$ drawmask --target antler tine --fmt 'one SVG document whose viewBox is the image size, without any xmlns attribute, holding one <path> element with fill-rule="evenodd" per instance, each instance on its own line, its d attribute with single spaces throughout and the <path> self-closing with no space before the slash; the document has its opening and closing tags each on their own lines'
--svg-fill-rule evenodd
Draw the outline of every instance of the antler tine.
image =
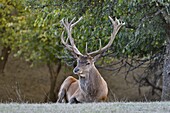
<svg viewBox="0 0 170 113">
<path fill-rule="evenodd" d="M 87 48 L 87 42 L 86 45 L 86 54 L 89 55 L 95 56 L 97 53 L 101 53 L 102 46 L 101 41 L 101 39 L 99 39 L 99 49 L 93 52 L 88 53 Z"/>
<path fill-rule="evenodd" d="M 67 27 L 69 27 L 68 17 L 67 19 L 66 17 L 65 22 Z"/>
<path fill-rule="evenodd" d="M 83 17 L 80 17 L 79 20 L 78 20 L 74 23 L 70 26 L 72 27 L 74 26 L 83 19 Z"/>
<path fill-rule="evenodd" d="M 117 32 L 124 24 L 125 26 L 125 22 L 123 22 L 119 20 L 116 18 L 115 17 L 115 22 L 109 15 L 109 18 L 112 23 L 114 27 L 114 29 L 117 29 Z"/>
<path fill-rule="evenodd" d="M 67 49 L 73 52 L 77 55 L 79 55 L 83 56 L 77 48 L 74 43 L 74 39 L 73 39 L 71 34 L 72 28 L 72 27 L 78 23 L 82 18 L 82 17 L 77 21 L 74 23 L 73 23 L 76 18 L 74 17 L 69 24 L 68 19 L 66 19 L 65 22 L 63 18 L 61 21 L 61 22 L 64 26 L 67 32 L 68 36 L 68 38 L 66 42 L 64 41 L 63 34 L 65 33 L 62 33 L 61 38 L 63 39 L 61 40 L 63 44 L 67 47 Z M 67 44 L 68 40 L 69 39 L 71 45 Z"/>
<path fill-rule="evenodd" d="M 121 21 L 121 22 L 116 18 L 115 17 L 115 22 L 109 15 L 109 18 L 112 23 L 114 28 L 109 41 L 107 45 L 105 45 L 102 49 L 101 46 L 100 46 L 99 50 L 94 51 L 88 54 L 92 56 L 96 56 L 96 55 L 101 53 L 106 50 L 106 49 L 110 47 L 114 40 L 116 35 L 121 27 L 124 25 L 125 25 L 125 23 Z"/>
<path fill-rule="evenodd" d="M 69 38 L 67 38 L 66 41 L 67 44 L 69 39 Z"/>
<path fill-rule="evenodd" d="M 115 22 L 110 16 L 109 16 L 109 18 L 113 25 Z M 117 19 L 116 17 L 115 19 Z"/>
<path fill-rule="evenodd" d="M 61 42 L 65 45 L 68 50 L 73 51 L 70 45 L 66 44 L 68 43 L 68 37 L 65 43 L 64 38 L 64 30 L 61 35 Z"/>
<path fill-rule="evenodd" d="M 66 30 L 68 29 L 67 26 L 64 21 L 64 17 L 61 21 L 61 22 L 64 26 Z"/>
<path fill-rule="evenodd" d="M 85 50 L 86 54 L 88 54 L 88 50 L 87 43 L 86 41 L 86 49 Z"/>
<path fill-rule="evenodd" d="M 70 24 L 72 24 L 76 18 L 75 16 L 71 21 Z"/>
</svg>

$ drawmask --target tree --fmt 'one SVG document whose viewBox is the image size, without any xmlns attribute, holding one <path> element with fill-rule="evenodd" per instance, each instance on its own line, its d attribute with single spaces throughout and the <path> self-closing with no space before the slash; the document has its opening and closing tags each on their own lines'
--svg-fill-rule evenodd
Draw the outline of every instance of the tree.
<svg viewBox="0 0 170 113">
<path fill-rule="evenodd" d="M 166 42 L 166 52 L 164 60 L 163 75 L 163 87 L 162 96 L 162 100 L 169 101 L 170 99 L 170 82 L 169 84 L 170 78 L 170 67 L 169 69 L 170 65 L 170 12 L 169 14 L 168 9 L 166 9 L 161 12 L 164 20 L 166 24 L 165 25 L 166 32 L 167 36 L 165 37 L 167 37 Z M 168 11 L 165 11 L 166 10 Z"/>
<path fill-rule="evenodd" d="M 22 29 L 24 24 L 25 24 L 26 19 L 24 18 L 27 12 L 24 9 L 23 2 L 20 0 L 12 0 L 14 1 L 8 0 L 2 0 L 0 4 L 0 37 L 0 44 L 2 48 L 1 54 L 0 57 L 0 72 L 3 73 L 4 71 L 5 65 L 8 59 L 9 53 L 10 55 L 11 50 L 15 50 L 13 49 L 17 48 L 17 45 L 16 45 L 19 41 L 18 37 L 20 33 L 20 29 Z"/>
<path fill-rule="evenodd" d="M 169 31 L 169 15 L 170 9 L 169 0 L 164 1 L 158 0 L 147 1 L 147 0 L 130 1 L 122 0 L 111 1 L 107 0 L 102 1 L 95 1 L 91 0 L 78 2 L 72 2 L 68 0 L 65 4 L 69 4 L 71 12 L 76 16 L 84 15 L 86 17 L 83 23 L 83 27 L 79 27 L 79 32 L 84 35 L 75 34 L 74 37 L 81 37 L 81 40 L 76 40 L 77 44 L 82 43 L 79 47 L 81 51 L 85 46 L 85 42 L 89 42 L 89 50 L 92 50 L 98 48 L 98 44 L 96 47 L 96 40 L 101 39 L 103 43 L 107 42 L 107 36 L 111 32 L 108 27 L 109 23 L 107 17 L 110 15 L 114 15 L 115 17 L 119 17 L 127 23 L 124 31 L 120 33 L 119 32 L 119 36 L 115 41 L 113 45 L 109 50 L 109 52 L 104 52 L 103 57 L 107 56 L 108 61 L 105 59 L 106 64 L 111 64 L 110 59 L 113 59 L 113 57 L 120 59 L 128 59 L 123 62 L 123 66 L 129 66 L 128 72 L 137 68 L 144 64 L 148 64 L 148 69 L 146 69 L 145 78 L 141 77 L 139 83 L 143 82 L 147 85 L 152 86 L 152 93 L 156 90 L 162 91 L 162 88 L 160 86 L 156 86 L 162 76 L 162 72 L 158 75 L 154 74 L 154 79 L 150 80 L 151 73 L 158 69 L 163 68 L 163 87 L 162 100 L 170 100 L 164 95 L 170 95 L 169 76 L 168 78 L 169 72 L 168 66 L 169 62 Z M 102 29 L 106 32 L 101 32 Z M 167 47 L 166 52 L 164 51 Z M 163 56 L 166 54 L 166 57 Z M 164 60 L 164 64 L 162 63 Z M 89 37 L 91 38 L 84 38 Z"/>
<path fill-rule="evenodd" d="M 151 40 L 156 39 L 155 43 L 153 43 L 155 41 L 151 41 L 152 43 L 146 43 L 148 42 L 146 39 L 144 40 L 147 45 L 149 48 L 144 49 L 144 53 L 142 52 L 140 52 L 141 55 L 150 56 L 154 56 L 158 57 L 159 60 L 163 58 L 164 59 L 163 70 L 163 83 L 162 100 L 170 100 L 170 86 L 169 82 L 170 78 L 169 73 L 170 70 L 169 69 L 170 57 L 169 59 L 170 53 L 170 45 L 169 41 L 170 37 L 169 33 L 170 25 L 170 18 L 169 14 L 170 8 L 170 4 L 169 6 L 170 1 L 168 0 L 166 1 L 154 0 L 149 2 L 145 1 L 139 1 L 135 3 L 138 8 L 135 10 L 139 11 L 140 6 L 141 6 L 146 9 L 142 10 L 144 9 L 141 10 L 144 11 L 144 16 L 141 20 L 141 22 L 138 26 L 135 32 L 135 37 L 137 37 L 142 33 L 142 36 L 145 37 L 145 33 L 147 33 L 146 37 L 149 38 L 149 36 Z M 163 53 L 160 56 L 159 58 L 156 54 L 159 52 Z M 146 31 L 142 32 L 142 30 L 144 30 L 141 27 L 142 23 L 145 28 L 144 29 Z M 164 51 L 165 46 L 166 48 L 166 52 Z M 145 24 L 149 24 L 151 25 L 146 25 L 145 27 Z M 142 42 L 140 40 L 138 44 Z M 159 26 L 157 30 L 157 25 Z M 151 29 L 146 29 L 147 27 Z M 146 44 L 142 44 L 142 46 Z M 163 56 L 165 53 L 165 57 Z M 157 62 L 157 60 L 154 61 Z M 140 13 L 135 13 L 138 14 Z M 154 30 L 156 31 L 151 31 Z M 159 41 L 161 42 L 156 42 Z M 132 20 L 133 22 L 133 19 Z"/>
<path fill-rule="evenodd" d="M 78 48 L 83 54 L 87 41 L 88 47 L 88 51 L 93 51 L 99 48 L 99 40 L 103 41 L 102 45 L 104 45 L 108 42 L 111 31 L 108 16 L 120 18 L 127 23 L 126 25 L 121 31 L 116 38 L 113 44 L 109 50 L 103 53 L 99 62 L 98 61 L 99 66 L 113 71 L 118 70 L 122 67 L 128 67 L 128 72 L 137 68 L 147 63 L 146 74 L 148 75 L 136 82 L 152 86 L 153 91 L 157 90 L 162 91 L 161 87 L 156 85 L 162 75 L 160 72 L 159 76 L 154 75 L 154 80 L 150 80 L 150 73 L 160 68 L 164 70 L 164 82 L 163 86 L 162 100 L 168 100 L 170 99 L 164 95 L 170 95 L 170 87 L 168 83 L 169 75 L 169 70 L 168 66 L 169 62 L 169 36 L 169 13 L 170 11 L 169 0 L 153 0 L 149 1 L 145 0 L 88 0 L 80 0 L 45 0 L 39 1 L 27 0 L 23 1 L 21 0 L 9 1 L 4 0 L 1 6 L 0 15 L 2 22 L 0 30 L 1 36 L 0 42 L 3 47 L 10 47 L 15 52 L 15 56 L 23 57 L 27 61 L 32 62 L 32 64 L 42 63 L 48 66 L 51 79 L 51 87 L 49 95 L 49 101 L 56 101 L 56 94 L 54 90 L 56 84 L 56 80 L 62 63 L 66 63 L 73 66 L 73 58 L 63 47 L 60 41 L 60 36 L 63 29 L 60 24 L 60 19 L 65 18 L 71 19 L 74 17 L 78 17 L 83 16 L 84 19 L 79 23 L 73 31 L 73 35 Z M 118 69 L 109 68 L 116 63 L 114 63 L 115 59 L 119 59 L 118 63 L 123 63 Z M 17 12 L 17 15 L 13 16 L 10 15 L 11 12 Z M 166 59 L 163 58 L 166 53 Z M 164 68 L 163 65 L 163 59 L 164 63 Z"/>
<path fill-rule="evenodd" d="M 85 47 L 85 42 L 95 42 L 89 44 L 90 46 L 89 50 L 97 49 L 96 43 L 96 39 L 100 38 L 103 42 L 107 42 L 107 36 L 110 32 L 108 27 L 108 23 L 107 16 L 112 15 L 122 18 L 127 24 L 125 30 L 119 34 L 119 36 L 109 51 L 104 53 L 103 57 L 106 56 L 108 60 L 109 54 L 111 56 L 109 60 L 114 58 L 111 57 L 115 55 L 115 58 L 119 58 L 127 59 L 123 65 L 129 65 L 129 71 L 139 67 L 144 64 L 148 64 L 148 60 L 150 62 L 148 66 L 150 71 L 154 72 L 156 68 L 157 69 L 163 68 L 163 85 L 162 100 L 169 100 L 170 90 L 169 79 L 169 70 L 168 66 L 170 62 L 169 59 L 169 20 L 170 4 L 169 6 L 170 1 L 168 0 L 164 1 L 158 0 L 146 1 L 148 0 L 140 1 L 142 0 L 136 1 L 127 1 L 123 0 L 111 1 L 105 0 L 107 1 L 94 1 L 90 0 L 88 1 L 84 1 L 76 3 L 69 1 L 66 2 L 71 6 L 71 10 L 76 16 L 83 15 L 87 18 L 86 22 L 82 22 L 84 26 L 79 28 L 80 32 L 83 36 L 77 34 L 76 37 L 82 37 L 80 42 L 80 40 L 76 40 L 77 43 L 82 43 L 79 47 L 80 49 Z M 153 87 L 152 88 L 153 93 L 156 90 L 162 91 L 161 87 L 156 85 L 160 80 L 162 76 L 161 72 L 157 77 L 156 73 L 154 76 L 154 80 L 149 80 L 150 72 L 148 69 L 146 71 L 148 76 L 141 80 L 146 84 Z M 134 62 L 140 62 L 136 67 Z M 107 31 L 104 34 L 101 30 Z M 131 59 L 130 63 L 127 61 Z M 101 25 L 102 22 L 105 26 Z M 90 37 L 88 39 L 84 37 Z M 104 62 L 107 62 L 106 58 Z M 138 60 L 142 58 L 144 60 Z M 166 47 L 166 52 L 164 51 Z M 166 57 L 163 56 L 166 54 Z M 89 29 L 91 30 L 89 33 Z M 164 60 L 164 64 L 162 63 Z M 109 64 L 112 62 L 108 62 Z"/>
<path fill-rule="evenodd" d="M 39 63 L 45 64 L 48 67 L 50 76 L 50 87 L 49 91 L 46 96 L 44 101 L 47 102 L 56 102 L 56 98 L 57 96 L 55 91 L 56 85 L 56 81 L 60 71 L 62 65 L 62 61 L 61 60 L 60 55 L 62 52 L 62 48 L 59 42 L 59 33 L 60 29 L 59 26 L 60 26 L 59 22 L 60 18 L 58 17 L 61 15 L 57 14 L 60 12 L 58 10 L 54 10 L 54 8 L 59 6 L 55 6 L 55 1 L 49 0 L 48 1 L 44 0 L 45 1 L 27 1 L 25 6 L 29 13 L 29 14 L 25 29 L 26 29 L 26 32 L 22 34 L 22 44 L 19 44 L 19 54 L 15 55 L 23 56 L 27 61 L 32 62 L 32 65 Z"/>
</svg>

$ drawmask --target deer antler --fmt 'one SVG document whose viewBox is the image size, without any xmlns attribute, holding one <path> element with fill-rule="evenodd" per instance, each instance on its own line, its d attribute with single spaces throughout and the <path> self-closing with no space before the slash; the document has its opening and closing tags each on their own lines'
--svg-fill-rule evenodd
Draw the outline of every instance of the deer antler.
<svg viewBox="0 0 170 113">
<path fill-rule="evenodd" d="M 96 56 L 97 54 L 101 54 L 103 52 L 112 45 L 113 41 L 114 41 L 115 37 L 119 30 L 124 24 L 125 26 L 125 23 L 121 21 L 120 21 L 116 18 L 115 17 L 115 22 L 109 15 L 109 18 L 112 23 L 114 28 L 109 41 L 108 44 L 103 47 L 101 47 L 101 43 L 100 42 L 100 46 L 99 50 L 94 51 L 89 53 L 87 53 L 87 55 Z M 87 50 L 87 47 L 86 48 Z"/>
<path fill-rule="evenodd" d="M 73 18 L 70 22 L 69 24 L 68 19 L 64 20 L 63 18 L 61 21 L 61 22 L 64 26 L 67 32 L 68 36 L 65 42 L 64 39 L 64 31 L 62 32 L 61 39 L 62 43 L 66 46 L 66 48 L 72 52 L 73 53 L 80 56 L 83 56 L 83 54 L 81 54 L 81 53 L 77 48 L 74 42 L 74 39 L 72 37 L 72 33 L 71 35 L 72 29 L 78 22 L 80 22 L 81 19 L 82 21 L 82 17 L 80 18 L 75 22 L 74 22 L 76 18 Z M 116 35 L 121 27 L 124 25 L 125 25 L 125 23 L 121 21 L 120 21 L 116 18 L 115 17 L 115 21 L 109 16 L 110 21 L 111 21 L 114 28 L 109 41 L 108 44 L 103 47 L 101 45 L 101 40 L 99 40 L 100 42 L 100 48 L 98 50 L 88 53 L 87 50 L 87 43 L 86 46 L 86 54 L 92 56 L 96 56 L 97 54 L 101 54 L 103 52 L 111 46 L 114 40 Z M 68 39 L 70 42 L 70 44 L 68 44 Z"/>
<path fill-rule="evenodd" d="M 63 34 L 64 36 L 64 31 L 62 32 L 61 39 L 62 43 L 66 46 L 66 48 L 72 52 L 73 53 L 77 55 L 79 55 L 83 56 L 79 50 L 77 48 L 74 42 L 74 39 L 72 37 L 72 33 L 71 35 L 72 29 L 80 20 L 82 20 L 82 16 L 81 18 L 78 18 L 80 19 L 75 22 L 73 21 L 77 18 L 73 18 L 70 22 L 69 24 L 68 19 L 64 20 L 63 18 L 61 21 L 61 22 L 64 26 L 67 32 L 68 36 L 67 40 L 65 41 L 64 42 L 64 37 Z M 68 38 L 69 40 L 71 45 L 68 44 Z"/>
</svg>

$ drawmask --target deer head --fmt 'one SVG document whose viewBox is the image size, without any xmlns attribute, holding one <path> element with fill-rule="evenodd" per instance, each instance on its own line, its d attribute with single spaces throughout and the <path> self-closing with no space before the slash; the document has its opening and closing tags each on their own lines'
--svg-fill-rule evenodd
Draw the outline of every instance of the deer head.
<svg viewBox="0 0 170 113">
<path fill-rule="evenodd" d="M 61 39 L 62 42 L 65 46 L 73 55 L 77 60 L 77 65 L 74 69 L 73 72 L 81 76 L 86 76 L 87 72 L 88 74 L 90 70 L 95 67 L 94 63 L 96 60 L 101 54 L 103 52 L 109 48 L 113 42 L 115 38 L 115 37 L 119 30 L 125 23 L 124 23 L 116 18 L 114 20 L 109 16 L 110 21 L 112 22 L 113 28 L 114 28 L 109 40 L 108 44 L 103 47 L 101 45 L 101 40 L 100 43 L 100 48 L 98 50 L 88 53 L 87 50 L 87 43 L 86 46 L 86 54 L 84 55 L 78 50 L 74 42 L 74 39 L 72 37 L 72 29 L 76 24 L 82 20 L 82 17 L 80 18 L 75 22 L 74 23 L 75 19 L 74 17 L 69 23 L 68 20 L 69 19 L 62 19 L 61 22 L 64 26 L 68 36 L 65 42 L 64 37 L 64 31 L 62 32 Z"/>
</svg>

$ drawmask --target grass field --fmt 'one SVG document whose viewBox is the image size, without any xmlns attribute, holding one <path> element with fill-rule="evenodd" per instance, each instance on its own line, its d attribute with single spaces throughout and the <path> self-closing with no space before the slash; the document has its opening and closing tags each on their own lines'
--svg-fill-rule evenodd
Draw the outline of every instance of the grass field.
<svg viewBox="0 0 170 113">
<path fill-rule="evenodd" d="M 0 113 L 170 113 L 170 102 L 151 102 L 147 103 L 137 102 L 129 102 L 125 103 L 119 102 L 115 102 L 117 103 L 97 103 L 79 104 L 72 104 L 74 105 L 66 104 L 26 104 L 27 103 L 21 104 L 15 103 L 5 104 L 1 103 L 0 106 Z"/>
</svg>

